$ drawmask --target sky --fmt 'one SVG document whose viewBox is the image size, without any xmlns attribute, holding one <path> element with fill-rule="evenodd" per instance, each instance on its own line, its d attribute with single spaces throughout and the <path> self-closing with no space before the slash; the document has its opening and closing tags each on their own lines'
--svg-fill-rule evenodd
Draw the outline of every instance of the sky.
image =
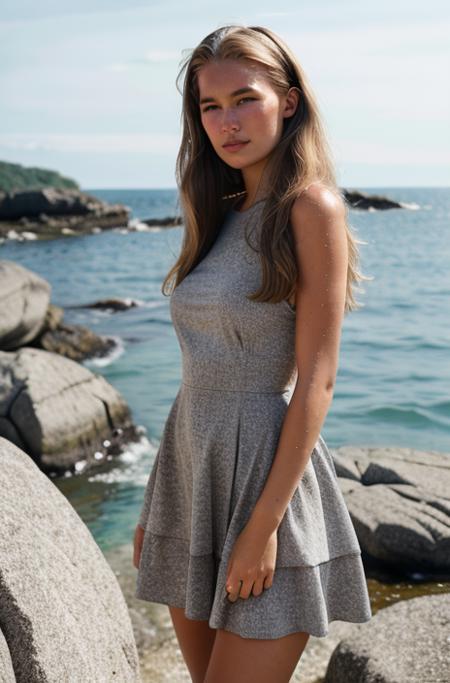
<svg viewBox="0 0 450 683">
<path fill-rule="evenodd" d="M 175 1 L 63 0 L 3 0 L 0 22 L 0 160 L 52 169 L 76 180 L 83 189 L 118 188 L 175 188 L 175 162 L 181 135 L 181 96 L 174 84 L 184 55 L 213 30 L 229 23 L 266 26 L 282 37 L 296 54 L 316 97 L 333 155 L 339 186 L 349 188 L 428 186 L 450 186 L 450 89 L 447 82 L 450 71 L 450 3 L 446 0 L 317 0 L 306 3 L 301 0 L 229 0 L 215 5 L 208 0 Z"/>
</svg>

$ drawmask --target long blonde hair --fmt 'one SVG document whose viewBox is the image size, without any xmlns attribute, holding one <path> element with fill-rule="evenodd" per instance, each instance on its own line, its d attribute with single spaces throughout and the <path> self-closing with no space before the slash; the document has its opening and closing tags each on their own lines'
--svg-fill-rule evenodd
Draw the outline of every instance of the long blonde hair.
<svg viewBox="0 0 450 683">
<path fill-rule="evenodd" d="M 162 292 L 170 295 L 169 283 L 176 287 L 202 259 L 212 246 L 228 211 L 237 201 L 226 197 L 246 190 L 242 172 L 227 165 L 214 150 L 200 120 L 197 71 L 209 62 L 229 59 L 248 60 L 263 67 L 268 80 L 276 91 L 286 95 L 290 87 L 299 88 L 301 95 L 299 104 L 293 116 L 284 120 L 284 127 L 280 141 L 271 154 L 270 162 L 267 166 L 269 193 L 262 212 L 259 249 L 262 277 L 261 285 L 257 291 L 246 295 L 249 299 L 276 303 L 294 296 L 298 271 L 292 233 L 290 227 L 290 210 L 294 201 L 311 183 L 319 181 L 341 197 L 346 207 L 345 224 L 348 243 L 348 264 L 345 312 L 358 308 L 362 305 L 354 300 L 353 289 L 354 283 L 368 278 L 357 271 L 358 255 L 357 243 L 363 243 L 353 237 L 348 220 L 348 205 L 336 182 L 333 165 L 317 102 L 305 75 L 295 56 L 284 42 L 271 30 L 257 26 L 247 27 L 235 24 L 221 27 L 209 34 L 185 58 L 176 80 L 176 86 L 183 98 L 182 109 L 182 138 L 176 162 L 176 175 L 184 227 L 181 252 L 163 281 Z M 184 72 L 183 90 L 178 87 Z"/>
</svg>

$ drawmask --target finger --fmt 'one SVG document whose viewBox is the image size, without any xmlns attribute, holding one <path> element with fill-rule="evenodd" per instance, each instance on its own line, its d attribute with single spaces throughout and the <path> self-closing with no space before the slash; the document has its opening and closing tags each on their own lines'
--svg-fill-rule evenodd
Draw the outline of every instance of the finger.
<svg viewBox="0 0 450 683">
<path fill-rule="evenodd" d="M 228 594 L 228 598 L 231 602 L 235 602 L 238 598 L 240 593 L 240 589 L 242 582 L 238 580 L 235 584 L 231 581 L 229 581 L 226 586 L 226 587 Z"/>
<path fill-rule="evenodd" d="M 259 578 L 254 582 L 252 592 L 254 596 L 258 596 L 263 592 L 264 588 L 264 581 L 265 577 L 263 576 Z"/>
<path fill-rule="evenodd" d="M 140 527 L 137 527 L 134 537 L 134 543 L 133 562 L 135 569 L 139 569 L 140 558 L 142 549 L 143 541 L 143 533 L 141 533 Z"/>
<path fill-rule="evenodd" d="M 137 569 L 139 568 L 140 552 L 140 548 L 138 548 L 138 545 L 136 541 L 134 545 L 133 563 L 135 568 Z"/>
<path fill-rule="evenodd" d="M 253 584 L 254 586 L 254 582 L 252 579 L 248 579 L 242 583 L 241 586 L 239 593 L 239 597 L 244 599 L 248 599 L 248 598 L 252 592 Z"/>
<path fill-rule="evenodd" d="M 266 576 L 264 582 L 264 589 L 266 589 L 270 588 L 273 584 L 274 575 L 274 571 L 270 571 Z"/>
</svg>

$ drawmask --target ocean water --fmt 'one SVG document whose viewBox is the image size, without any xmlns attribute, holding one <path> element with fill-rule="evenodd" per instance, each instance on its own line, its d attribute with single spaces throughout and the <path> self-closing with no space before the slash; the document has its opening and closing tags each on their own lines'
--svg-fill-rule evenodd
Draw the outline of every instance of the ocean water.
<svg viewBox="0 0 450 683">
<path fill-rule="evenodd" d="M 344 317 L 338 373 L 334 397 L 321 433 L 331 448 L 346 445 L 409 447 L 450 453 L 450 188 L 357 188 L 404 202 L 409 208 L 381 211 L 350 211 L 350 221 L 360 249 L 360 271 L 374 279 L 363 283 L 357 298 L 364 306 Z M 131 408 L 135 423 L 146 429 L 144 441 L 95 473 L 86 473 L 55 480 L 91 530 L 99 545 L 106 550 L 131 541 L 143 498 L 145 487 L 167 415 L 182 378 L 180 351 L 169 314 L 169 298 L 161 293 L 161 283 L 180 250 L 182 227 L 133 232 L 118 230 L 45 242 L 29 241 L 5 241 L 0 247 L 0 258 L 18 262 L 46 278 L 52 286 L 52 302 L 65 308 L 65 321 L 87 325 L 97 333 L 116 337 L 119 349 L 107 360 L 85 361 L 85 365 L 103 376 L 121 392 Z M 119 202 L 130 206 L 134 220 L 175 215 L 177 208 L 177 190 L 87 190 L 109 202 Z M 115 314 L 93 310 L 77 310 L 69 307 L 111 297 L 130 298 L 139 301 L 139 307 Z"/>
</svg>

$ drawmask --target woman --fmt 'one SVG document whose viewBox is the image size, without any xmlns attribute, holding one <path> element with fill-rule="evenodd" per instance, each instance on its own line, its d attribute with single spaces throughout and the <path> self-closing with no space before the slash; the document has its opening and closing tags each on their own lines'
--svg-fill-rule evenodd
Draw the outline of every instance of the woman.
<svg viewBox="0 0 450 683">
<path fill-rule="evenodd" d="M 337 372 L 341 327 L 345 312 L 357 307 L 352 292 L 353 283 L 364 278 L 356 269 L 357 249 L 346 220 L 346 205 L 336 185 L 317 105 L 297 58 L 275 33 L 265 28 L 233 25 L 216 29 L 195 48 L 184 63 L 183 134 L 176 166 L 185 227 L 181 253 L 162 285 L 174 279 L 169 308 L 182 353 L 182 383 L 170 411 L 150 476 L 134 541 L 134 562 L 138 570 L 136 597 L 168 605 L 181 650 L 194 683 L 288 682 L 311 635 L 326 636 L 330 621 L 366 622 L 372 615 L 358 541 L 338 483 L 334 463 L 320 431 L 331 401 Z"/>
</svg>

